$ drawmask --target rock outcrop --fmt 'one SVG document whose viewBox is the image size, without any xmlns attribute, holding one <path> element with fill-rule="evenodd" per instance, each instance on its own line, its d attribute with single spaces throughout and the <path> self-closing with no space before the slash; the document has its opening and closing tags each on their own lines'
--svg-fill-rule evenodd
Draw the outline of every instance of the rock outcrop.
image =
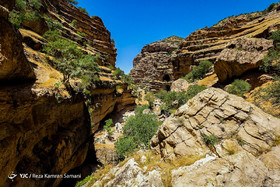
<svg viewBox="0 0 280 187">
<path fill-rule="evenodd" d="M 229 94 L 219 89 L 213 88 L 209 88 L 196 96 L 187 103 L 178 109 L 176 113 L 165 121 L 151 141 L 151 147 L 166 158 L 173 158 L 180 155 L 180 156 L 201 154 L 205 154 L 209 152 L 209 149 L 205 142 L 207 143 L 209 136 L 217 140 L 221 140 L 221 147 L 216 147 L 212 144 L 210 147 L 215 149 L 216 154 L 220 156 L 224 155 L 227 152 L 222 150 L 235 147 L 233 145 L 237 145 L 241 144 L 241 148 L 254 155 L 258 155 L 269 150 L 273 144 L 274 140 L 280 136 L 280 120 L 264 112 L 252 104 L 237 96 Z M 232 146 L 226 146 L 227 144 Z"/>
<path fill-rule="evenodd" d="M 130 75 L 135 83 L 140 85 L 142 84 L 146 86 L 153 91 L 158 91 L 160 88 L 169 90 L 171 83 L 174 79 L 172 69 L 172 65 L 169 60 L 173 57 L 176 52 L 183 39 L 175 36 L 172 36 L 168 38 L 161 41 L 155 42 L 144 46 L 140 54 L 137 55 L 133 61 L 133 68 L 130 73 Z"/>
<path fill-rule="evenodd" d="M 1 24 L 0 31 L 0 82 L 15 81 L 19 82 L 26 80 L 35 80 L 35 75 L 23 52 L 22 42 L 20 33 L 14 29 L 12 25 L 8 20 L 9 12 L 4 6 L 0 6 L 0 26 Z"/>
<path fill-rule="evenodd" d="M 0 165 L 2 169 L 0 179 L 0 186 L 58 186 L 63 179 L 63 174 L 67 174 L 71 170 L 82 165 L 86 159 L 91 141 L 90 135 L 95 132 L 99 124 L 109 113 L 124 110 L 134 104 L 134 100 L 126 84 L 118 80 L 112 80 L 112 70 L 105 66 L 115 66 L 116 50 L 114 45 L 110 38 L 110 33 L 105 27 L 101 19 L 97 17 L 92 18 L 82 13 L 74 6 L 70 4 L 65 0 L 51 1 L 42 1 L 42 12 L 63 24 L 63 37 L 70 39 L 77 44 L 84 53 L 93 55 L 100 54 L 98 61 L 101 70 L 99 73 L 100 81 L 91 92 L 90 105 L 85 102 L 84 94 L 69 89 L 63 84 L 58 84 L 63 78 L 63 74 L 55 69 L 50 61 L 54 58 L 47 55 L 41 50 L 46 41 L 41 35 L 45 32 L 40 25 L 32 24 L 23 28 L 19 31 L 8 21 L 9 11 L 0 5 L 0 47 L 0 79 L 1 83 L 0 90 L 0 132 L 1 136 L 0 141 L 1 154 Z M 7 177 L 11 172 L 18 173 L 36 174 L 37 176 L 24 180 L 17 176 L 13 181 Z M 12 9 L 14 1 L 1 1 L 0 4 Z M 62 177 L 39 177 L 45 174 L 58 175 Z M 75 80 L 70 80 L 72 88 L 77 87 Z M 87 36 L 80 37 L 77 31 L 87 33 Z M 74 27 L 69 24 L 76 19 L 76 26 Z M 117 85 L 122 89 L 121 93 L 116 91 Z M 93 41 L 92 45 L 84 45 L 85 40 L 88 44 Z"/>
<path fill-rule="evenodd" d="M 242 14 L 238 16 L 233 16 L 223 20 L 209 28 L 206 27 L 193 32 L 183 40 L 182 38 L 176 48 L 173 48 L 170 57 L 163 55 L 163 50 L 155 50 L 150 53 L 146 51 L 148 45 L 144 47 L 142 51 L 133 61 L 133 68 L 130 75 L 131 75 L 137 84 L 144 84 L 153 91 L 157 91 L 161 88 L 166 89 L 166 85 L 170 85 L 171 83 L 162 84 L 163 76 L 168 75 L 171 81 L 177 80 L 190 72 L 194 67 L 198 65 L 200 61 L 207 60 L 215 63 L 217 59 L 217 67 L 214 68 L 218 73 L 219 80 L 223 82 L 234 76 L 238 76 L 246 71 L 257 67 L 261 62 L 262 55 L 265 55 L 267 49 L 271 48 L 271 43 L 265 40 L 256 38 L 268 38 L 272 32 L 277 30 L 280 28 L 279 5 L 278 3 L 271 11 L 264 14 L 259 12 L 248 14 Z M 235 70 L 229 70 L 229 63 L 232 64 L 236 62 L 240 63 L 232 68 L 239 68 Z M 248 48 L 250 44 L 255 45 L 254 50 Z M 230 44 L 235 44 L 241 46 L 244 48 L 234 47 Z M 152 46 L 162 43 L 161 41 L 150 44 Z M 226 70 L 225 71 L 223 66 L 225 60 L 229 60 L 225 66 Z M 242 55 L 242 58 L 237 58 L 238 55 Z M 247 61 L 253 61 L 253 63 L 247 63 Z M 258 56 L 255 52 L 259 52 Z"/>
<path fill-rule="evenodd" d="M 206 186 L 268 186 L 279 185 L 280 160 L 279 149 L 280 125 L 280 119 L 274 117 L 265 113 L 255 106 L 247 102 L 242 98 L 227 93 L 220 89 L 214 88 L 210 88 L 200 93 L 181 107 L 162 124 L 156 134 L 151 141 L 151 146 L 153 151 L 161 155 L 161 160 L 156 160 L 156 157 L 147 158 L 138 152 L 131 158 L 115 167 L 101 177 L 93 186 L 115 186 L 119 185 L 124 186 Z M 175 163 L 180 159 L 178 168 L 174 167 Z M 192 157 L 196 159 L 191 162 L 187 161 Z M 158 162 L 164 162 L 167 164 L 154 164 Z M 142 158 L 135 160 L 138 157 Z"/>
<path fill-rule="evenodd" d="M 271 40 L 252 38 L 240 38 L 230 42 L 226 45 L 226 49 L 221 52 L 216 61 L 214 66 L 215 72 L 221 82 L 230 80 L 234 77 L 239 77 L 249 70 L 256 69 L 262 64 L 262 60 L 267 53 L 269 49 L 273 47 L 273 41 Z"/>
<path fill-rule="evenodd" d="M 189 84 L 186 80 L 182 79 L 177 79 L 179 80 L 174 81 L 171 86 L 171 91 L 179 92 L 182 91 L 186 91 L 189 86 Z"/>
<path fill-rule="evenodd" d="M 111 170 L 106 176 L 99 181 L 98 181 L 92 186 L 96 187 L 101 186 L 105 184 L 109 187 L 118 186 L 141 186 L 145 187 L 156 186 L 164 186 L 162 181 L 160 172 L 155 170 L 145 173 L 143 169 L 139 167 L 138 163 L 133 159 L 130 159 L 127 163 L 122 166 L 116 167 Z"/>
</svg>

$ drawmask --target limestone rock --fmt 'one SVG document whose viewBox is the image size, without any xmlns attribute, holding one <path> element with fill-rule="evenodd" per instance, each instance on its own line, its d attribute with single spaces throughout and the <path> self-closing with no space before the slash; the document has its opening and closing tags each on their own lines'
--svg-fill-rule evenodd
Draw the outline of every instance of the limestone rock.
<svg viewBox="0 0 280 187">
<path fill-rule="evenodd" d="M 0 17 L 0 26 L 1 24 L 0 31 L 0 82 L 16 80 L 22 82 L 28 80 L 33 80 L 35 79 L 35 75 L 32 68 L 31 67 L 24 54 L 22 43 L 21 36 L 18 31 L 15 30 L 10 22 L 4 17 Z M 1 5 L 0 8 L 0 12 L 5 12 L 5 7 L 4 9 Z"/>
<path fill-rule="evenodd" d="M 170 158 L 174 158 L 175 156 L 196 155 L 204 155 L 213 150 L 208 148 L 205 143 L 205 138 L 210 137 L 211 135 L 223 141 L 219 142 L 222 143 L 227 139 L 235 139 L 243 149 L 254 155 L 258 155 L 270 149 L 273 144 L 274 139 L 280 136 L 280 120 L 264 112 L 252 104 L 237 96 L 229 94 L 220 89 L 214 88 L 210 88 L 200 93 L 177 110 L 175 114 L 171 116 L 165 121 L 151 141 L 151 147 L 161 154 L 163 157 Z M 217 154 L 219 145 L 213 145 L 216 149 L 215 153 Z M 234 150 L 227 150 L 226 146 L 221 147 L 229 152 Z M 237 147 L 236 151 L 240 149 Z"/>
<path fill-rule="evenodd" d="M 164 186 L 161 179 L 161 175 L 159 171 L 154 170 L 149 172 L 146 174 L 144 174 L 144 170 L 139 167 L 137 162 L 133 159 L 129 159 L 127 163 L 122 166 L 118 166 L 114 168 L 104 177 L 99 181 L 96 182 L 93 186 L 99 187 L 104 181 L 106 187 L 120 186 L 124 186 L 128 187 L 132 186 L 137 187 L 141 187 L 160 186 Z"/>
<path fill-rule="evenodd" d="M 190 166 L 186 166 L 173 171 L 172 172 L 172 186 L 236 186 L 262 186 L 263 182 L 265 179 L 267 173 L 267 169 L 262 162 L 246 151 L 243 151 L 236 154 L 222 158 L 208 158 L 200 160 Z"/>
<path fill-rule="evenodd" d="M 144 46 L 140 54 L 137 55 L 133 61 L 133 68 L 130 73 L 130 75 L 136 84 L 143 84 L 153 91 L 155 92 L 161 89 L 170 89 L 171 82 L 170 81 L 174 80 L 172 69 L 172 63 L 171 65 L 170 60 L 175 53 L 175 51 L 181 43 L 183 39 L 175 36 L 173 36 L 168 38 L 161 41 L 155 42 Z"/>
<path fill-rule="evenodd" d="M 225 49 L 221 52 L 214 65 L 215 72 L 220 80 L 218 81 L 224 82 L 231 79 L 231 78 L 240 76 L 246 72 L 246 71 L 258 68 L 262 64 L 262 60 L 264 56 L 269 49 L 273 47 L 273 41 L 271 40 L 252 38 L 239 38 L 239 39 L 232 41 L 227 44 Z"/>
<path fill-rule="evenodd" d="M 171 91 L 173 91 L 178 92 L 187 90 L 188 86 L 189 88 L 189 83 L 185 80 L 183 79 L 179 79 L 175 81 L 174 81 L 171 86 Z"/>
</svg>

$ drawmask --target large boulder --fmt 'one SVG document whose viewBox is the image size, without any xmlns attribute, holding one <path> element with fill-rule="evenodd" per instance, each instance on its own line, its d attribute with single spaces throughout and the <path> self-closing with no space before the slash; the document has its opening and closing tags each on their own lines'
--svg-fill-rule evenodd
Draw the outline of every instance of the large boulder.
<svg viewBox="0 0 280 187">
<path fill-rule="evenodd" d="M 234 155 L 230 155 L 225 158 L 214 158 L 212 157 L 203 159 L 190 166 L 181 167 L 177 170 L 172 170 L 172 186 L 230 186 L 261 186 L 265 180 L 267 173 L 267 169 L 262 162 L 249 153 L 243 151 Z"/>
<path fill-rule="evenodd" d="M 215 72 L 220 80 L 218 81 L 224 82 L 236 77 L 240 76 L 249 70 L 255 69 L 259 67 L 262 63 L 263 56 L 267 54 L 268 49 L 273 48 L 273 41 L 264 39 L 254 38 L 247 38 L 243 37 L 245 38 L 240 38 L 232 41 L 227 44 L 225 49 L 221 52 L 216 61 L 214 65 Z"/>
<path fill-rule="evenodd" d="M 266 151 L 270 150 L 274 143 L 274 140 L 280 136 L 280 119 L 274 117 L 264 112 L 251 103 L 247 102 L 242 98 L 228 93 L 220 89 L 214 88 L 210 88 L 200 93 L 177 110 L 177 112 L 165 121 L 151 141 L 151 148 L 166 158 L 173 158 L 177 156 L 196 155 L 203 155 L 212 152 L 220 156 L 227 154 L 229 152 L 238 152 L 242 149 L 254 155 L 258 155 Z M 207 146 L 207 141 L 213 141 L 212 146 Z M 219 144 L 213 145 L 213 143 L 219 141 Z"/>
<path fill-rule="evenodd" d="M 174 81 L 171 86 L 171 91 L 179 92 L 181 91 L 185 91 L 189 86 L 189 84 L 186 80 L 182 79 L 177 79 L 179 80 Z"/>
<path fill-rule="evenodd" d="M 128 186 L 126 187 L 133 186 L 149 187 L 152 186 L 164 186 L 162 181 L 160 172 L 156 170 L 151 171 L 146 173 L 145 174 L 144 169 L 140 168 L 138 163 L 133 158 L 129 160 L 122 166 L 119 165 L 106 174 L 103 178 L 92 185 L 94 187 L 95 187 L 103 186 L 105 182 L 107 187 L 121 186 Z"/>
<path fill-rule="evenodd" d="M 20 33 L 14 29 L 13 25 L 9 22 L 6 15 L 8 10 L 0 5 L 0 26 L 1 24 L 0 31 L 0 82 L 8 81 L 13 80 L 22 81 L 26 80 L 35 79 L 35 75 L 29 63 L 24 54 L 22 43 L 22 39 Z"/>
</svg>

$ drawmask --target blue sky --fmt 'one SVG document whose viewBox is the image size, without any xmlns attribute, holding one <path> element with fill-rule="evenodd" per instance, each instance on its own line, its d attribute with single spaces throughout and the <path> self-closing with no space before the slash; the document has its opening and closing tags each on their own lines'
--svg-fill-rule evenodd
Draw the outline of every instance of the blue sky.
<svg viewBox="0 0 280 187">
<path fill-rule="evenodd" d="M 279 2 L 275 0 L 79 0 L 79 6 L 86 8 L 90 15 L 95 15 L 101 17 L 107 29 L 111 32 L 111 37 L 115 40 L 118 55 L 116 65 L 127 73 L 133 68 L 133 60 L 136 55 L 141 52 L 142 47 L 146 44 L 166 38 L 170 36 L 175 35 L 182 37 L 186 37 L 192 32 L 203 27 L 207 26 L 209 27 L 226 17 L 233 15 L 237 15 L 241 13 L 249 13 L 255 11 L 260 11 L 266 8 L 272 3 Z"/>
</svg>

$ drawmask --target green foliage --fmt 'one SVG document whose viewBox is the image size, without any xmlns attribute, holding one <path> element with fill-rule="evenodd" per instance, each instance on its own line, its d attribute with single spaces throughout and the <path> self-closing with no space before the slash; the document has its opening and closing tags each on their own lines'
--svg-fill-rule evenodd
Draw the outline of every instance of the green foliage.
<svg viewBox="0 0 280 187">
<path fill-rule="evenodd" d="M 39 10 L 42 5 L 41 4 L 40 0 L 27 0 L 29 1 L 29 5 L 33 8 L 37 10 Z"/>
<path fill-rule="evenodd" d="M 16 2 L 15 6 L 17 10 L 26 10 L 27 8 L 27 4 L 26 0 L 16 0 Z"/>
<path fill-rule="evenodd" d="M 274 49 L 270 49 L 268 55 L 266 55 L 263 59 L 263 63 L 260 67 L 260 70 L 262 70 L 267 73 L 271 73 L 271 72 L 280 70 L 280 66 L 278 62 L 277 61 L 279 59 L 280 55 L 279 51 Z M 275 60 L 275 63 L 272 62 L 274 62 Z"/>
<path fill-rule="evenodd" d="M 109 136 L 111 136 L 113 132 L 112 130 L 113 124 L 113 123 L 112 119 L 109 119 L 105 121 L 105 125 L 104 128 L 107 132 Z"/>
<path fill-rule="evenodd" d="M 113 74 L 115 78 L 119 80 L 125 75 L 124 71 L 122 71 L 119 67 L 115 69 L 112 74 Z"/>
<path fill-rule="evenodd" d="M 273 31 L 270 37 L 268 38 L 276 42 L 280 42 L 280 30 L 278 30 L 274 32 Z"/>
<path fill-rule="evenodd" d="M 184 92 L 168 92 L 165 90 L 161 90 L 155 95 L 164 102 L 164 105 L 161 106 L 161 109 L 170 112 L 171 109 L 174 109 L 179 107 L 186 103 L 188 100 L 192 98 L 200 92 L 206 89 L 206 86 L 192 85 L 188 88 L 187 92 L 183 91 Z M 173 102 L 176 101 L 177 101 L 178 105 L 177 106 L 173 106 Z"/>
<path fill-rule="evenodd" d="M 148 92 L 145 96 L 144 98 L 147 102 L 148 101 L 150 107 L 152 107 L 153 104 L 155 100 L 155 97 L 153 93 L 152 92 Z"/>
<path fill-rule="evenodd" d="M 208 71 L 209 73 L 209 68 L 213 65 L 212 62 L 208 61 L 201 61 L 198 66 L 197 66 L 188 74 L 182 79 L 184 79 L 190 82 L 193 82 L 194 80 L 203 78 Z"/>
<path fill-rule="evenodd" d="M 244 94 L 245 93 L 247 92 L 251 89 L 251 85 L 247 82 L 243 80 L 236 79 L 231 85 L 231 86 L 228 87 L 227 90 L 228 93 L 234 94 L 242 97 Z"/>
<path fill-rule="evenodd" d="M 267 9 L 268 13 L 269 12 L 276 6 L 276 3 L 272 3 Z"/>
<path fill-rule="evenodd" d="M 86 55 L 78 48 L 78 45 L 71 41 L 66 39 L 63 39 L 60 32 L 56 30 L 52 31 L 50 30 L 43 35 L 49 42 L 43 47 L 43 51 L 52 56 L 56 57 L 54 63 L 55 67 L 59 70 L 64 73 L 64 81 L 67 83 L 70 77 L 77 77 L 83 80 L 81 85 L 80 83 L 80 89 L 82 89 L 86 95 L 90 92 L 86 89 L 92 86 L 93 83 L 99 81 L 99 77 L 97 72 L 101 70 L 96 62 L 98 56 Z"/>
<path fill-rule="evenodd" d="M 138 114 L 142 114 L 144 110 L 149 108 L 149 105 L 140 105 L 142 106 L 137 106 L 135 109 L 135 113 Z"/>
<path fill-rule="evenodd" d="M 78 1 L 72 0 L 68 0 L 69 3 L 74 5 L 78 5 Z"/>
<path fill-rule="evenodd" d="M 133 153 L 133 152 L 136 148 L 137 147 L 132 137 L 130 137 L 122 136 L 122 137 L 118 139 L 118 140 L 115 144 L 116 150 L 119 158 L 122 159 L 123 159 L 130 154 Z"/>
<path fill-rule="evenodd" d="M 85 33 L 77 31 L 77 35 L 78 34 L 83 37 L 87 37 L 88 35 Z"/>
<path fill-rule="evenodd" d="M 14 24 L 17 28 L 21 27 L 22 23 L 25 21 L 32 21 L 37 20 L 42 17 L 41 16 L 38 11 L 39 10 L 41 6 L 41 2 L 38 0 L 31 0 L 27 1 L 23 0 L 16 0 L 15 9 L 10 12 L 10 19 L 9 17 L 10 22 Z"/>
<path fill-rule="evenodd" d="M 56 30 L 61 30 L 63 27 L 62 23 L 57 20 L 55 20 L 52 18 L 46 15 L 45 14 L 44 18 L 47 24 L 50 31 L 55 31 L 59 32 Z"/>
<path fill-rule="evenodd" d="M 94 176 L 90 175 L 88 176 L 84 179 L 83 180 L 78 182 L 79 183 L 76 183 L 75 187 L 81 187 L 91 180 L 93 177 Z"/>
<path fill-rule="evenodd" d="M 265 88 L 261 88 L 253 95 L 256 96 L 257 98 L 261 98 L 260 97 L 265 100 L 273 102 L 271 103 L 274 104 L 280 104 L 280 84 L 279 79 L 280 78 L 276 77 L 276 81 L 269 85 L 269 86 Z"/>
<path fill-rule="evenodd" d="M 205 143 L 205 144 L 209 146 L 209 145 L 213 146 L 220 141 L 220 139 L 214 135 L 206 136 L 208 135 L 202 135 L 203 140 Z"/>
<path fill-rule="evenodd" d="M 77 20 L 73 19 L 75 20 L 71 20 L 73 21 L 69 24 L 73 27 L 75 27 L 77 23 Z"/>
<path fill-rule="evenodd" d="M 112 37 L 111 41 L 115 46 L 115 41 Z"/>
<path fill-rule="evenodd" d="M 151 139 L 161 123 L 157 121 L 157 115 L 139 113 L 134 116 L 129 117 L 124 127 L 124 132 L 122 137 L 116 142 L 115 146 L 120 159 L 124 159 L 127 155 L 133 152 L 135 148 L 138 148 L 142 146 L 149 147 L 149 143 Z"/>
<path fill-rule="evenodd" d="M 89 16 L 89 14 L 85 8 L 79 7 L 78 8 L 80 11 L 81 12 Z"/>
</svg>

